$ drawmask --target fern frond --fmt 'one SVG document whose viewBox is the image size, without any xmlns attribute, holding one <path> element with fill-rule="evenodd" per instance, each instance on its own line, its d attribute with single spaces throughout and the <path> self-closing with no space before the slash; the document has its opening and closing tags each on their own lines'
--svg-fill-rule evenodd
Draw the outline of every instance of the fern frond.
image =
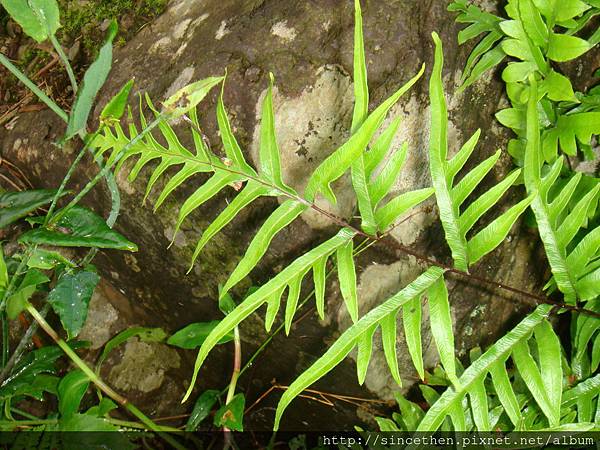
<svg viewBox="0 0 600 450">
<path fill-rule="evenodd" d="M 402 306 L 413 299 L 418 298 L 443 276 L 444 270 L 433 266 L 399 292 L 365 315 L 345 331 L 327 351 L 327 352 L 297 378 L 284 393 L 277 407 L 274 429 L 277 430 L 284 411 L 294 398 L 298 396 L 301 392 L 334 368 L 358 345 L 359 351 L 359 359 L 357 363 L 359 378 L 363 380 L 371 353 L 372 337 L 376 328 L 381 326 L 384 349 L 387 348 L 386 357 L 392 373 L 399 381 L 399 375 L 397 369 L 397 359 L 395 355 L 395 326 L 397 313 Z"/>
<path fill-rule="evenodd" d="M 438 35 L 434 33 L 433 38 L 436 46 L 434 67 L 430 82 L 431 116 L 430 153 L 430 168 L 438 206 L 447 241 L 450 247 L 455 265 L 460 270 L 467 271 L 469 266 L 497 247 L 504 239 L 518 218 L 522 214 L 534 198 L 530 197 L 515 205 L 470 239 L 466 238 L 467 234 L 478 220 L 497 203 L 519 176 L 521 170 L 516 170 L 495 186 L 490 189 L 470 204 L 461 215 L 460 210 L 462 204 L 494 166 L 500 155 L 499 151 L 463 176 L 459 183 L 454 183 L 455 177 L 467 161 L 475 146 L 479 135 L 479 131 L 474 134 L 454 157 L 448 160 L 447 123 L 447 109 L 442 79 L 443 53 L 441 42 Z"/>
<path fill-rule="evenodd" d="M 600 230 L 596 228 L 590 231 L 573 249 L 570 245 L 579 230 L 587 224 L 590 208 L 595 208 L 600 190 L 600 185 L 597 185 L 575 202 L 571 210 L 566 208 L 571 201 L 582 175 L 575 175 L 549 202 L 549 193 L 557 179 L 563 164 L 563 157 L 558 158 L 543 178 L 541 174 L 544 161 L 539 136 L 539 120 L 537 108 L 537 81 L 530 76 L 529 97 L 527 112 L 527 143 L 525 151 L 524 179 L 527 190 L 534 199 L 531 206 L 536 218 L 540 236 L 544 245 L 556 285 L 565 296 L 567 303 L 574 304 L 577 298 L 588 300 L 600 295 L 600 285 L 597 281 L 600 274 L 600 270 L 594 266 L 600 247 Z"/>
<path fill-rule="evenodd" d="M 416 431 L 436 431 L 453 409 L 460 408 L 467 394 L 471 400 L 471 409 L 487 407 L 481 400 L 481 389 L 485 387 L 484 381 L 489 375 L 496 394 L 515 427 L 519 427 L 521 416 L 519 403 L 511 384 L 506 366 L 508 358 L 512 357 L 514 363 L 536 402 L 540 407 L 551 426 L 559 425 L 562 387 L 562 367 L 555 362 L 560 361 L 560 343 L 546 318 L 551 309 L 551 305 L 540 305 L 517 326 L 498 341 L 468 367 L 458 380 L 459 388 L 447 389 L 428 411 Z M 479 409 L 473 412 L 473 417 L 480 417 L 476 422 L 479 431 L 491 431 L 480 427 L 488 426 L 483 415 L 490 415 L 488 410 Z M 528 345 L 529 340 L 534 340 L 538 347 L 539 364 L 532 358 Z M 455 429 L 466 430 L 455 423 Z"/>
<path fill-rule="evenodd" d="M 295 294 L 298 284 L 310 269 L 316 266 L 321 270 L 323 262 L 341 248 L 348 245 L 354 237 L 355 232 L 344 227 L 333 237 L 305 254 L 294 261 L 273 278 L 246 298 L 215 327 L 203 343 L 198 354 L 190 387 L 184 398 L 184 402 L 189 396 L 193 388 L 198 372 L 209 353 L 218 343 L 222 337 L 228 333 L 264 304 L 269 303 L 268 313 L 267 328 L 274 318 L 275 314 L 279 307 L 279 299 L 287 286 Z M 293 312 L 289 311 L 285 314 L 289 317 L 293 316 Z"/>
</svg>

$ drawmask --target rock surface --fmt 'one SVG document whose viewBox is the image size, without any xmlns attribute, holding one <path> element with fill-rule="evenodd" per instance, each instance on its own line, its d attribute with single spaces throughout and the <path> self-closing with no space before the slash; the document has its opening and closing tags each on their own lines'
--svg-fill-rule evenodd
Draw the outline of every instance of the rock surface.
<svg viewBox="0 0 600 450">
<path fill-rule="evenodd" d="M 149 93 L 156 103 L 191 81 L 228 71 L 225 98 L 236 136 L 250 159 L 256 161 L 260 105 L 268 83 L 269 70 L 275 74 L 276 88 L 274 99 L 277 129 L 286 182 L 301 190 L 312 170 L 348 136 L 352 110 L 352 2 L 344 0 L 316 0 L 309 2 L 270 0 L 173 0 L 163 15 L 115 53 L 115 64 L 99 105 L 103 105 L 128 79 L 135 77 L 137 91 Z M 140 246 L 139 253 L 101 252 L 95 262 L 108 281 L 123 291 L 131 312 L 128 325 L 161 326 L 170 333 L 192 322 L 221 318 L 216 302 L 218 284 L 224 282 L 265 217 L 277 206 L 276 200 L 259 200 L 206 246 L 191 274 L 185 275 L 195 244 L 206 226 L 236 193 L 232 190 L 216 198 L 191 215 L 168 251 L 179 206 L 203 178 L 192 179 L 153 215 L 150 204 L 142 205 L 147 170 L 131 185 L 123 174 L 118 177 L 124 203 L 116 228 Z M 469 49 L 457 46 L 454 17 L 439 0 L 381 0 L 364 5 L 364 29 L 372 106 L 378 104 L 417 72 L 422 63 L 432 66 L 431 30 L 438 30 L 444 42 L 446 59 L 444 75 L 449 100 L 451 151 L 455 151 L 479 127 L 484 131 L 472 165 L 505 146 L 507 135 L 495 124 L 493 116 L 502 101 L 502 85 L 490 76 L 460 96 L 454 93 Z M 249 405 L 268 389 L 270 379 L 286 385 L 322 353 L 329 342 L 350 324 L 334 281 L 328 288 L 328 319 L 320 324 L 312 310 L 294 325 L 289 339 L 279 334 L 240 381 Z M 63 150 L 53 145 L 65 128 L 49 111 L 21 115 L 13 130 L 0 130 L 1 155 L 21 166 L 38 187 L 57 186 L 74 156 L 75 148 Z M 449 284 L 458 348 L 464 353 L 474 346 L 487 344 L 503 331 L 523 305 L 485 286 L 475 286 L 453 277 Z M 173 354 L 140 342 L 130 342 L 114 363 L 108 380 L 128 393 L 137 373 L 117 374 L 118 369 L 133 364 L 148 351 L 159 361 L 147 368 L 153 378 L 133 397 L 152 412 L 157 392 L 178 392 L 183 387 L 172 373 L 188 377 L 195 353 Z M 427 86 L 428 72 L 390 115 L 404 118 L 396 143 L 409 142 L 409 155 L 397 192 L 430 185 L 427 167 L 428 111 Z M 413 279 L 422 266 L 385 243 L 370 248 L 359 257 L 360 304 L 362 314 Z M 336 227 L 321 217 L 306 214 L 277 236 L 262 263 L 242 288 L 262 283 L 296 257 L 334 232 Z M 537 278 L 533 240 L 518 232 L 476 268 L 475 273 L 528 290 L 534 289 Z M 315 387 L 329 392 L 371 398 L 390 399 L 394 387 L 380 351 L 375 353 L 365 388 L 357 387 L 354 364 L 345 362 Z M 434 207 L 422 207 L 388 238 L 448 262 L 448 252 Z M 285 417 L 283 429 L 348 429 L 359 421 L 353 404 L 335 403 L 333 415 L 330 408 L 301 398 Z M 228 346 L 221 346 L 211 355 L 201 373 L 197 390 L 225 387 L 229 380 L 232 357 Z M 244 360 L 265 340 L 262 317 L 255 316 L 241 326 Z M 270 428 L 277 394 L 272 394 L 249 413 L 246 429 Z M 213 148 L 218 150 L 213 95 L 201 105 L 201 123 Z M 86 202 L 99 212 L 109 210 L 109 194 L 102 186 L 91 192 Z M 338 182 L 339 214 L 348 215 L 353 206 L 347 179 Z M 401 371 L 407 386 L 417 378 L 399 334 Z M 75 178 L 80 184 L 96 172 L 90 163 Z M 192 143 L 184 123 L 176 127 L 184 146 Z M 499 178 L 511 168 L 507 156 L 493 176 Z M 106 305 L 99 308 L 101 320 L 110 320 L 112 311 Z M 428 363 L 437 362 L 431 343 L 426 350 Z M 104 330 L 89 330 L 100 341 L 107 338 Z M 424 325 L 424 342 L 432 342 Z M 519 197 L 518 192 L 507 200 L 507 204 Z M 330 418 L 324 425 L 323 414 Z"/>
</svg>

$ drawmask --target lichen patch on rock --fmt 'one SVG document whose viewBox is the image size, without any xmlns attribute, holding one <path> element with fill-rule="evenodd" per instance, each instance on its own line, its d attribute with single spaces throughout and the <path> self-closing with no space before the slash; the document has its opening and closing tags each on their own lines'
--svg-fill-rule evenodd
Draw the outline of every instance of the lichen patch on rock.
<svg viewBox="0 0 600 450">
<path fill-rule="evenodd" d="M 176 350 L 164 344 L 149 342 L 143 342 L 133 339 L 126 343 L 124 353 L 120 363 L 112 367 L 108 377 L 110 383 L 119 389 L 126 391 L 137 390 L 143 392 L 149 392 L 159 388 L 164 381 L 166 372 L 171 369 L 177 369 L 180 365 L 180 358 Z"/>
</svg>

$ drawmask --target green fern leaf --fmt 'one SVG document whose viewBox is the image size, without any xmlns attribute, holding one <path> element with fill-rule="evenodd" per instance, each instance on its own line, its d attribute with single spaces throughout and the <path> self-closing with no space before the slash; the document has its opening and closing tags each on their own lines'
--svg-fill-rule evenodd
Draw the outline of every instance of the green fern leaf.
<svg viewBox="0 0 600 450">
<path fill-rule="evenodd" d="M 284 393 L 278 405 L 275 419 L 274 430 L 278 429 L 283 412 L 295 397 L 317 380 L 321 378 L 341 362 L 352 350 L 356 346 L 363 335 L 372 332 L 373 325 L 379 323 L 389 314 L 395 315 L 398 309 L 405 303 L 416 297 L 418 297 L 443 275 L 443 269 L 432 267 L 395 295 L 365 315 L 343 333 L 334 343 L 323 356 L 297 378 Z M 365 362 L 360 362 L 364 366 Z"/>
<path fill-rule="evenodd" d="M 292 200 L 286 200 L 269 216 L 250 243 L 243 258 L 239 262 L 222 289 L 221 297 L 225 296 L 228 291 L 250 273 L 264 255 L 269 247 L 272 240 L 278 232 L 287 226 L 303 212 L 307 209 L 307 206 L 296 201 Z"/>
<path fill-rule="evenodd" d="M 419 425 L 416 431 L 423 431 L 432 432 L 438 429 L 451 410 L 460 407 L 466 394 L 472 390 L 474 385 L 481 383 L 481 379 L 491 371 L 493 375 L 492 381 L 495 383 L 498 379 L 507 379 L 504 375 L 500 378 L 497 372 L 505 372 L 504 363 L 517 347 L 525 345 L 535 328 L 544 321 L 546 316 L 552 308 L 550 305 L 540 305 L 513 329 L 500 339 L 481 356 L 471 364 L 459 378 L 459 388 L 447 389 L 431 407 Z M 513 404 L 513 411 L 507 410 L 512 420 L 515 412 L 514 393 L 507 395 L 512 389 L 509 383 L 500 383 L 496 388 L 498 392 L 504 392 L 500 397 L 503 404 Z M 543 390 L 543 384 L 538 383 L 535 387 Z"/>
<path fill-rule="evenodd" d="M 400 388 L 402 385 L 398 364 L 397 347 L 397 310 L 389 314 L 383 318 L 380 322 L 382 339 L 384 354 L 387 364 L 394 379 Z"/>
<path fill-rule="evenodd" d="M 337 251 L 337 260 L 338 274 L 340 285 L 340 289 L 349 314 L 355 323 L 358 319 L 358 304 L 357 287 L 356 272 L 353 255 L 353 241 L 350 240 L 347 244 L 338 248 Z"/>
<path fill-rule="evenodd" d="M 421 380 L 425 380 L 425 375 L 422 349 L 421 326 L 422 312 L 421 299 L 416 297 L 412 299 L 402 306 L 402 311 L 403 327 L 408 350 L 416 370 Z"/>
<path fill-rule="evenodd" d="M 452 320 L 448 298 L 448 293 L 443 276 L 433 283 L 427 291 L 429 306 L 431 329 L 432 333 L 442 364 L 449 379 L 456 385 L 457 383 L 454 346 L 454 336 L 452 328 Z"/>
<path fill-rule="evenodd" d="M 430 170 L 441 220 L 455 265 L 460 270 L 467 271 L 469 266 L 475 263 L 482 257 L 496 248 L 502 242 L 517 219 L 527 206 L 527 202 L 516 205 L 489 225 L 474 238 L 467 242 L 466 235 L 481 216 L 498 202 L 500 198 L 517 179 L 518 173 L 512 174 L 474 201 L 464 213 L 460 215 L 460 206 L 491 170 L 500 156 L 499 151 L 468 172 L 454 187 L 454 178 L 464 165 L 473 151 L 479 136 L 479 130 L 467 141 L 452 159 L 447 160 L 448 147 L 447 128 L 447 110 L 442 78 L 443 56 L 442 44 L 437 34 L 433 33 L 435 45 L 435 60 L 430 85 L 431 114 L 430 153 Z"/>
<path fill-rule="evenodd" d="M 285 288 L 301 274 L 305 274 L 314 264 L 323 258 L 329 256 L 348 243 L 354 236 L 354 232 L 344 228 L 335 236 L 322 244 L 316 247 L 294 261 L 277 275 L 245 299 L 215 327 L 203 343 L 198 354 L 191 383 L 183 401 L 187 400 L 193 389 L 199 371 L 205 359 L 211 350 L 217 345 L 221 338 L 232 330 L 262 305 L 270 301 L 274 302 L 274 298 L 278 299 Z M 268 324 L 273 319 L 275 307 L 273 304 L 269 307 L 270 311 Z"/>
</svg>

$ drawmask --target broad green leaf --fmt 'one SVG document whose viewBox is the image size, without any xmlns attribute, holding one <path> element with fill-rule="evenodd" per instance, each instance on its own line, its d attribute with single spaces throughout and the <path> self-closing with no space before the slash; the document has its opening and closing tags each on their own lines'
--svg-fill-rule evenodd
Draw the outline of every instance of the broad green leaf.
<svg viewBox="0 0 600 450">
<path fill-rule="evenodd" d="M 97 95 L 104 84 L 111 69 L 112 63 L 112 42 L 117 33 L 118 28 L 117 23 L 114 19 L 108 30 L 106 42 L 100 50 L 97 59 L 90 66 L 84 75 L 82 87 L 79 90 L 72 111 L 70 115 L 64 140 L 70 139 L 78 133 L 86 130 L 88 118 Z"/>
<path fill-rule="evenodd" d="M 510 128 L 515 131 L 523 131 L 525 126 L 525 117 L 522 110 L 515 108 L 507 108 L 497 112 L 495 116 L 500 123 L 506 127 Z"/>
<path fill-rule="evenodd" d="M 80 404 L 90 383 L 90 380 L 84 372 L 80 370 L 73 370 L 63 377 L 58 386 L 58 392 L 59 404 L 58 409 L 62 417 L 65 418 L 79 411 Z"/>
<path fill-rule="evenodd" d="M 392 106 L 398 101 L 400 97 L 414 85 L 422 75 L 424 71 L 424 65 L 417 75 L 410 80 L 385 101 L 370 114 L 358 130 L 352 135 L 350 139 L 323 161 L 312 174 L 307 184 L 305 191 L 305 198 L 309 201 L 313 201 L 318 193 L 322 193 L 330 202 L 335 203 L 336 200 L 330 185 L 334 181 L 344 174 L 346 171 L 359 156 L 362 155 L 368 144 Z"/>
<path fill-rule="evenodd" d="M 544 48 L 547 44 L 549 32 L 542 18 L 538 9 L 534 5 L 531 0 L 521 0 L 518 2 L 519 14 L 524 29 L 527 35 L 536 46 Z"/>
<path fill-rule="evenodd" d="M 193 323 L 181 329 L 168 338 L 167 344 L 186 349 L 191 349 L 200 347 L 206 338 L 214 328 L 221 322 L 215 319 L 214 321 Z M 219 344 L 230 342 L 233 338 L 233 333 L 230 333 L 219 340 Z"/>
<path fill-rule="evenodd" d="M 446 390 L 427 412 L 416 431 L 433 432 L 439 428 L 451 409 L 460 407 L 465 394 L 471 390 L 474 384 L 480 380 L 482 375 L 486 373 L 497 364 L 506 360 L 514 348 L 528 339 L 536 326 L 542 321 L 551 309 L 552 305 L 540 305 L 514 328 L 501 338 L 480 357 L 469 366 L 459 378 L 460 387 Z"/>
<path fill-rule="evenodd" d="M 588 42 L 580 38 L 563 34 L 551 33 L 550 35 L 547 56 L 549 59 L 557 62 L 567 62 L 580 56 L 591 48 Z"/>
<path fill-rule="evenodd" d="M 376 420 L 380 432 L 396 432 L 401 431 L 398 427 L 393 420 L 386 418 L 379 417 L 375 417 L 375 422 Z"/>
<path fill-rule="evenodd" d="M 121 89 L 106 105 L 103 109 L 100 115 L 100 119 L 109 122 L 115 120 L 119 120 L 123 116 L 126 107 L 130 92 L 132 88 L 134 83 L 134 79 L 130 79 Z"/>
<path fill-rule="evenodd" d="M 218 304 L 221 312 L 226 315 L 233 311 L 236 306 L 236 304 L 230 294 L 226 293 L 223 293 L 223 289 L 221 285 L 219 285 L 219 300 Z"/>
<path fill-rule="evenodd" d="M 576 97 L 570 80 L 563 75 L 553 70 L 550 70 L 543 82 L 541 89 L 547 91 L 548 98 L 554 101 L 560 101 L 579 102 Z"/>
<path fill-rule="evenodd" d="M 378 323 L 392 311 L 396 310 L 411 299 L 420 295 L 442 276 L 443 270 L 436 267 L 432 267 L 399 292 L 377 307 L 373 309 L 348 329 L 339 337 L 322 357 L 298 377 L 294 381 L 284 393 L 278 405 L 275 418 L 274 430 L 278 429 L 284 411 L 294 398 L 298 396 L 301 392 L 330 371 L 346 357 L 358 343 L 359 338 L 372 329 L 373 324 Z"/>
<path fill-rule="evenodd" d="M 397 311 L 393 311 L 383 318 L 380 322 L 383 347 L 387 364 L 394 379 L 400 388 L 402 387 L 402 383 L 399 371 L 397 351 Z"/>
<path fill-rule="evenodd" d="M 138 336 L 142 342 L 162 342 L 166 337 L 166 333 L 160 328 L 136 327 L 131 327 L 122 331 L 112 338 L 106 343 L 100 356 L 96 364 L 96 372 L 99 372 L 101 366 L 112 351 L 131 337 Z"/>
<path fill-rule="evenodd" d="M 512 83 L 521 82 L 527 79 L 530 74 L 536 71 L 537 67 L 536 64 L 530 61 L 526 61 L 522 62 L 515 62 L 509 63 L 502 73 L 502 78 L 505 83 Z"/>
<path fill-rule="evenodd" d="M 224 77 L 209 77 L 190 84 L 182 88 L 166 100 L 163 104 L 166 110 L 171 118 L 177 118 L 187 113 L 198 105 L 206 96 L 212 88 L 224 81 Z"/>
<path fill-rule="evenodd" d="M 402 310 L 403 327 L 408 350 L 414 365 L 421 380 L 424 380 L 425 376 L 422 348 L 421 329 L 422 308 L 420 298 L 416 297 L 403 305 Z"/>
<path fill-rule="evenodd" d="M 424 413 L 422 409 L 415 403 L 408 401 L 403 395 L 398 392 L 394 392 L 394 396 L 398 405 L 400 412 L 401 419 L 405 426 L 405 430 L 408 431 L 414 430 L 417 428 L 418 424 L 423 417 Z"/>
<path fill-rule="evenodd" d="M 492 251 L 502 243 L 510 231 L 517 220 L 532 202 L 535 196 L 531 195 L 530 196 L 513 206 L 507 211 L 484 228 L 468 241 L 467 246 L 468 256 L 470 265 L 474 264 L 484 256 Z"/>
<path fill-rule="evenodd" d="M 0 195 L 0 229 L 24 217 L 33 212 L 40 207 L 51 202 L 57 191 L 53 190 L 29 190 L 18 192 L 5 192 Z"/>
<path fill-rule="evenodd" d="M 337 249 L 337 256 L 338 276 L 340 284 L 340 289 L 348 312 L 351 317 L 353 322 L 357 322 L 359 312 L 358 307 L 357 286 L 356 271 L 353 256 L 353 242 L 351 239 L 346 245 L 342 246 Z"/>
<path fill-rule="evenodd" d="M 29 244 L 37 244 L 70 247 L 88 247 L 107 248 L 132 251 L 137 251 L 137 246 L 109 227 L 104 220 L 89 209 L 79 206 L 74 206 L 63 215 L 55 225 L 50 225 L 46 228 L 38 228 L 25 233 L 19 238 L 19 242 Z"/>
<path fill-rule="evenodd" d="M 590 6 L 579 0 L 532 0 L 535 5 L 545 17 L 553 23 L 556 22 L 563 22 L 573 18 L 581 14 L 590 8 Z"/>
<path fill-rule="evenodd" d="M 57 284 L 48 296 L 47 300 L 51 305 L 54 311 L 59 317 L 64 329 L 67 333 L 69 339 L 76 337 L 84 326 L 87 316 L 89 304 L 95 288 L 100 278 L 97 273 L 90 271 L 79 271 L 72 273 L 65 272 L 59 279 Z"/>
<path fill-rule="evenodd" d="M 45 270 L 50 270 L 61 264 L 72 269 L 77 265 L 58 252 L 40 248 L 35 248 L 32 253 L 27 262 L 27 266 L 30 268 L 35 268 Z M 0 286 L 2 286 L 1 281 Z"/>
<path fill-rule="evenodd" d="M 24 32 L 38 42 L 46 40 L 50 35 L 54 35 L 60 26 L 60 16 L 58 4 L 55 0 L 1 0 L 0 3 L 10 15 L 12 19 L 20 25 Z"/>
<path fill-rule="evenodd" d="M 112 424 L 104 418 L 86 414 L 73 414 L 67 418 L 59 421 L 60 440 L 60 448 L 65 450 L 94 449 L 125 450 L 133 450 L 138 447 L 131 441 L 128 434 L 119 432 L 119 427 Z"/>
<path fill-rule="evenodd" d="M 452 320 L 448 298 L 448 293 L 444 278 L 440 277 L 437 281 L 430 286 L 427 292 L 431 327 L 432 334 L 444 369 L 449 379 L 456 385 L 458 382 L 456 374 L 454 339 Z"/>
<path fill-rule="evenodd" d="M 306 210 L 307 206 L 293 200 L 286 200 L 269 216 L 250 243 L 243 258 L 239 262 L 222 289 L 222 296 L 226 293 L 242 279 L 249 274 L 266 252 L 272 240 L 276 234 L 288 225 L 299 216 L 302 212 Z"/>
<path fill-rule="evenodd" d="M 114 401 L 107 397 L 103 397 L 100 401 L 99 404 L 88 409 L 85 413 L 86 415 L 90 415 L 101 418 L 106 416 L 112 411 L 118 408 L 118 405 Z"/>
<path fill-rule="evenodd" d="M 7 300 L 6 310 L 8 318 L 12 320 L 16 318 L 21 311 L 26 307 L 28 301 L 38 288 L 38 286 L 46 283 L 51 280 L 41 272 L 35 269 L 29 269 L 21 281 L 17 289 Z"/>
<path fill-rule="evenodd" d="M 11 320 L 16 319 L 19 314 L 24 310 L 26 306 L 28 301 L 36 290 L 36 286 L 28 286 L 18 290 L 13 294 L 9 296 L 7 300 L 6 309 L 7 317 Z"/>
<path fill-rule="evenodd" d="M 0 398 L 5 400 L 18 395 L 27 395 L 42 400 L 42 393 L 50 387 L 48 378 L 44 379 L 43 383 L 35 384 L 43 375 L 55 374 L 57 370 L 56 361 L 63 356 L 62 350 L 57 346 L 48 346 L 25 353 L 23 357 L 15 364 L 9 375 L 0 388 Z M 54 379 L 55 382 L 53 392 L 56 393 L 57 379 Z"/>
<path fill-rule="evenodd" d="M 195 432 L 201 422 L 207 418 L 219 398 L 219 391 L 215 390 L 206 390 L 197 399 L 191 414 L 186 424 L 185 431 L 190 432 Z"/>
<path fill-rule="evenodd" d="M 230 402 L 219 409 L 215 414 L 214 421 L 214 425 L 218 427 L 226 427 L 232 431 L 243 431 L 243 419 L 245 404 L 245 399 L 244 394 L 239 393 L 234 396 Z"/>
</svg>

